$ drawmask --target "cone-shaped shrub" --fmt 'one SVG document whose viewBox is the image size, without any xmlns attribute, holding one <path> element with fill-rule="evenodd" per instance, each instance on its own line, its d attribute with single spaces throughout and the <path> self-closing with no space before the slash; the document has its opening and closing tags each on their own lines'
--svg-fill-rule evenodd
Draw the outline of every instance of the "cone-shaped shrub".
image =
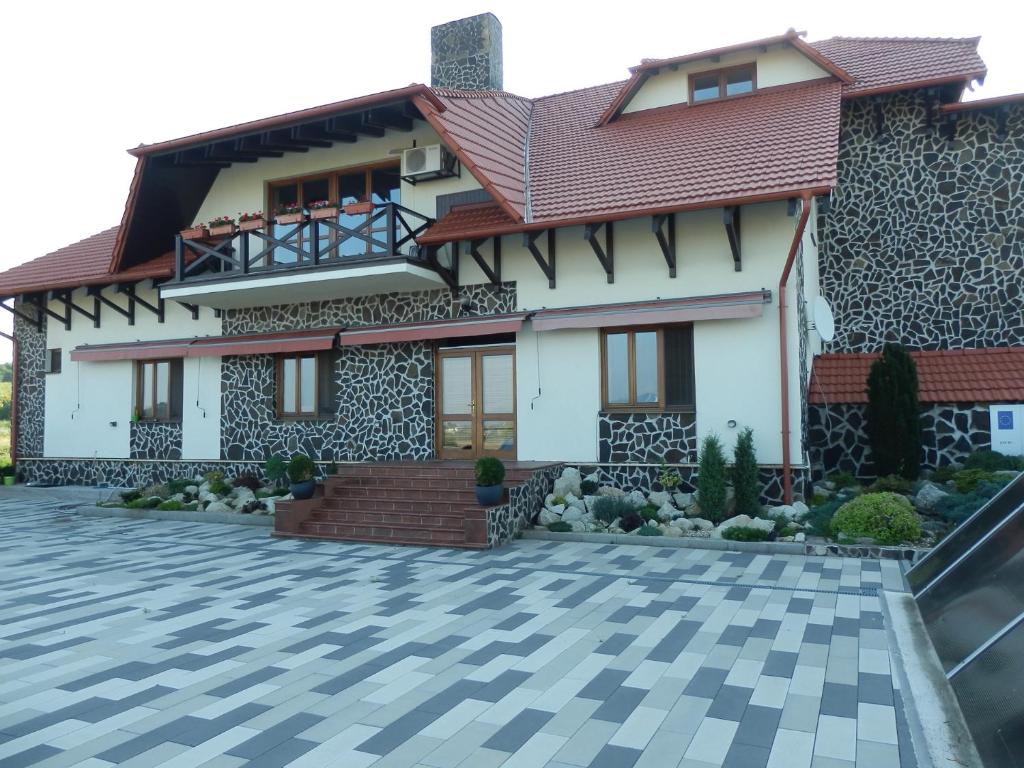
<svg viewBox="0 0 1024 768">
<path fill-rule="evenodd" d="M 917 374 L 915 362 L 901 345 L 885 344 L 881 358 L 872 364 L 868 378 L 868 403 L 866 413 L 866 428 L 876 475 L 880 477 L 896 475 L 912 480 L 919 476 L 923 456 Z"/>
<path fill-rule="evenodd" d="M 697 486 L 699 507 L 703 516 L 715 523 L 721 522 L 724 517 L 726 506 L 726 465 L 721 443 L 716 435 L 710 434 L 703 439 L 699 457 Z"/>
<path fill-rule="evenodd" d="M 758 468 L 752 429 L 747 427 L 739 434 L 734 451 L 734 464 L 732 472 L 733 487 L 735 492 L 736 514 L 747 514 L 752 517 L 760 515 L 763 511 L 760 501 L 760 494 L 761 488 L 758 478 Z"/>
</svg>

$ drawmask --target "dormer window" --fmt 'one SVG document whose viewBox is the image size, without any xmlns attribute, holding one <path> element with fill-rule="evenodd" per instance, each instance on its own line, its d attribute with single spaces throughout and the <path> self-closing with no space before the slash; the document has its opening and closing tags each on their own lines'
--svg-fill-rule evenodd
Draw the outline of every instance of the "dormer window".
<svg viewBox="0 0 1024 768">
<path fill-rule="evenodd" d="M 753 92 L 756 87 L 755 66 L 750 64 L 694 74 L 690 76 L 690 103 L 694 104 L 741 95 Z"/>
</svg>

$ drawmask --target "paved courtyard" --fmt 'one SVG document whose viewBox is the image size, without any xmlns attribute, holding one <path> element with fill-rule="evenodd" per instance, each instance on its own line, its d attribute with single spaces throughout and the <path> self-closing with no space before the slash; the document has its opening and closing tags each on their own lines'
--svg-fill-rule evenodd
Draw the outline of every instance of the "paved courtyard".
<svg viewBox="0 0 1024 768">
<path fill-rule="evenodd" d="M 496 766 L 699 768 L 891 768 L 916 766 L 888 647 L 879 590 L 903 588 L 897 564 L 886 562 L 525 541 L 488 553 L 272 540 L 264 528 L 83 518 L 40 495 L 0 498 L 0 766 L 285 766 L 485 768 Z"/>
</svg>

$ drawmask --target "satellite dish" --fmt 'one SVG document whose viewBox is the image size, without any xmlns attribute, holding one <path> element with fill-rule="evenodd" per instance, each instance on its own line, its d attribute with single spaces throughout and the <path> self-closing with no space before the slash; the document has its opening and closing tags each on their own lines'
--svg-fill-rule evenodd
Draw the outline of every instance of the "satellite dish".
<svg viewBox="0 0 1024 768">
<path fill-rule="evenodd" d="M 817 296 L 814 300 L 813 305 L 813 316 L 815 328 L 822 341 L 827 342 L 831 342 L 835 336 L 835 325 L 833 313 L 829 304 L 825 298 L 821 296 Z"/>
</svg>

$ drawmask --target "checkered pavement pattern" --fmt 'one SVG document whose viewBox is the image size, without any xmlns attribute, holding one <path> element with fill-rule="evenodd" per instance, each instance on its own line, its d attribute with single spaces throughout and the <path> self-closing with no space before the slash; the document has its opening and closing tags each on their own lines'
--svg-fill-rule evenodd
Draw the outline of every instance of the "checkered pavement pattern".
<svg viewBox="0 0 1024 768">
<path fill-rule="evenodd" d="M 262 530 L 233 526 L 85 518 L 48 502 L 0 501 L 0 766 L 257 766 L 591 768 L 915 768 L 916 762 L 889 653 L 879 591 L 904 588 L 897 563 L 684 549 L 523 541 L 492 551 L 456 551 L 272 539 Z"/>
</svg>

